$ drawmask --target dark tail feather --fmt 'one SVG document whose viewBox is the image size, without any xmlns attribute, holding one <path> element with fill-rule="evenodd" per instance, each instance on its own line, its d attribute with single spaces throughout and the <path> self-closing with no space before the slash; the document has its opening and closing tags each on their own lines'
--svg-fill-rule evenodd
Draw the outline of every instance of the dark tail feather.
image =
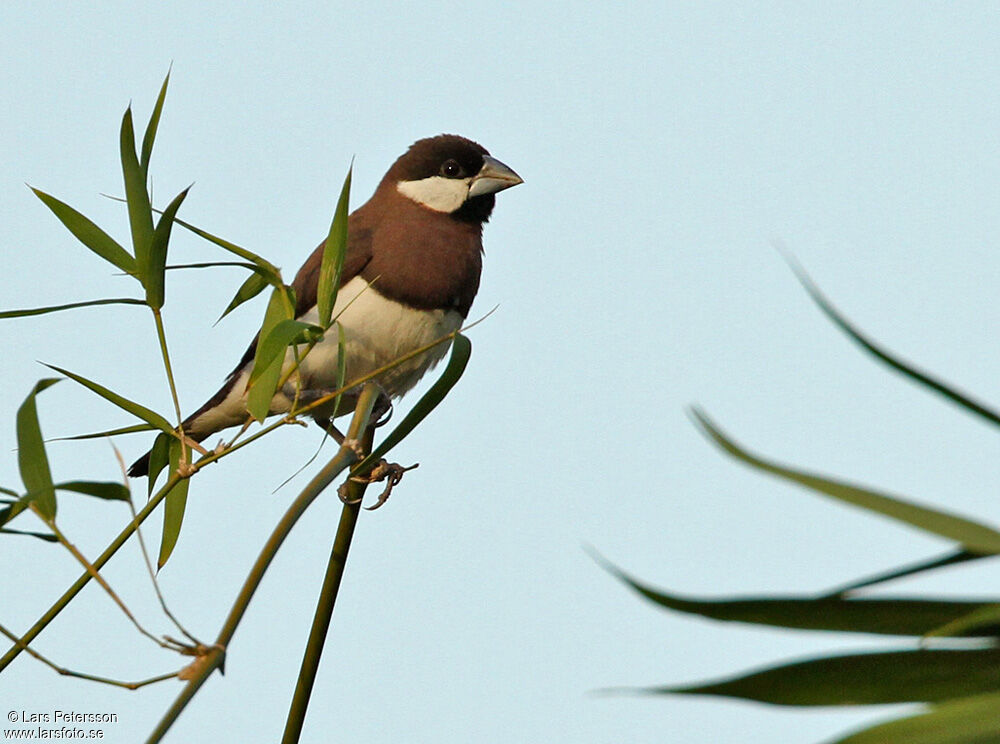
<svg viewBox="0 0 1000 744">
<path fill-rule="evenodd" d="M 143 477 L 148 475 L 150 456 L 151 452 L 147 451 L 144 455 L 134 462 L 129 468 L 127 472 L 129 477 Z"/>
<path fill-rule="evenodd" d="M 184 420 L 182 425 L 188 438 L 198 442 L 202 441 L 219 429 L 213 429 L 198 431 L 194 425 L 195 420 L 224 401 L 238 377 L 241 370 L 248 360 L 253 358 L 256 343 L 256 339 L 239 365 L 230 374 L 221 388 L 204 404 L 196 411 Z M 150 454 L 148 450 L 144 455 L 134 462 L 127 471 L 129 477 L 143 477 L 148 475 L 149 469 Z"/>
<path fill-rule="evenodd" d="M 144 477 L 149 474 L 149 470 L 151 451 L 150 449 L 130 466 L 127 472 L 129 477 Z M 199 442 L 209 435 L 201 436 L 197 435 L 187 434 L 187 439 Z M 184 422 L 185 426 L 189 425 L 191 418 Z"/>
</svg>

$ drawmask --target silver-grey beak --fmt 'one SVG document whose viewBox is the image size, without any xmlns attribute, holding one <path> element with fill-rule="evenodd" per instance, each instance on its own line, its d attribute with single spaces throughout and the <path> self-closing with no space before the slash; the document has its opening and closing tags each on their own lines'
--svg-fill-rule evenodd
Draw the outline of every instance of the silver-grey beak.
<svg viewBox="0 0 1000 744">
<path fill-rule="evenodd" d="M 469 195 L 471 197 L 495 193 L 522 183 L 524 181 L 513 170 L 498 160 L 489 156 L 484 156 L 484 164 L 480 170 L 473 179 L 470 186 Z"/>
</svg>

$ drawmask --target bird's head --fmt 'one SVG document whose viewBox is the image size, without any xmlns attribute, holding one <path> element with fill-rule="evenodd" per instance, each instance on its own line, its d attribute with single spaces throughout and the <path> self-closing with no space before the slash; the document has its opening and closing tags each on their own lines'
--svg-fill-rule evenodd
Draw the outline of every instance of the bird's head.
<svg viewBox="0 0 1000 744">
<path fill-rule="evenodd" d="M 384 185 L 393 185 L 400 194 L 428 209 L 473 222 L 486 222 L 494 205 L 494 195 L 500 191 L 522 183 L 522 179 L 510 168 L 490 155 L 486 149 L 472 140 L 457 135 L 443 134 L 435 137 L 418 140 L 395 162 L 386 175 Z"/>
</svg>

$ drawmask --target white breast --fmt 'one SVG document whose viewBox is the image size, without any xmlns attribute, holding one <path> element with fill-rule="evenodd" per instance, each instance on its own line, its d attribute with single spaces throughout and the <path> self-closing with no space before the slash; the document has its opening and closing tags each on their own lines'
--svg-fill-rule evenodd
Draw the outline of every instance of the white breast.
<svg viewBox="0 0 1000 744">
<path fill-rule="evenodd" d="M 346 381 L 355 380 L 393 362 L 406 354 L 440 339 L 460 327 L 463 318 L 454 310 L 416 310 L 386 298 L 360 277 L 354 277 L 339 291 L 333 315 L 345 333 Z M 339 334 L 332 326 L 323 340 L 313 348 L 299 368 L 304 389 L 328 389 L 336 385 Z M 451 342 L 444 342 L 382 374 L 376 379 L 386 392 L 394 397 L 399 397 L 412 388 L 447 352 Z M 300 318 L 307 322 L 318 323 L 318 311 L 314 308 Z M 292 354 L 290 349 L 285 362 L 291 364 Z"/>
<path fill-rule="evenodd" d="M 390 364 L 405 355 L 442 338 L 461 327 L 462 317 L 453 310 L 416 310 L 386 298 L 359 276 L 351 280 L 339 291 L 333 315 L 344 331 L 346 364 L 345 382 L 349 383 Z M 270 413 L 283 413 L 290 410 L 296 385 L 301 379 L 301 390 L 328 391 L 336 387 L 338 363 L 338 331 L 332 326 L 322 341 L 313 348 L 301 363 L 298 374 L 290 377 L 288 383 L 274 395 Z M 229 392 L 223 401 L 188 423 L 188 433 L 201 439 L 216 431 L 243 423 L 246 419 L 247 382 L 253 365 L 251 360 L 236 374 Z M 412 388 L 448 351 L 449 340 L 379 375 L 376 380 L 391 397 L 399 397 Z M 344 414 L 354 409 L 356 396 L 345 392 L 339 411 L 317 410 L 315 414 L 324 416 Z M 299 319 L 318 324 L 318 313 L 315 307 Z M 294 354 L 290 348 L 285 357 L 285 373 L 293 367 Z M 298 353 L 304 354 L 306 346 L 301 346 Z"/>
</svg>

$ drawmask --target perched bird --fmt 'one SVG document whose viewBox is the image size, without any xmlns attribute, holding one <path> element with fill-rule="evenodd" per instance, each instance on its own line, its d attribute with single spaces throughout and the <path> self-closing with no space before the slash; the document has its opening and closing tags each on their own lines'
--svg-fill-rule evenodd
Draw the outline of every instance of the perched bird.
<svg viewBox="0 0 1000 744">
<path fill-rule="evenodd" d="M 359 378 L 458 329 L 467 316 L 478 289 L 482 265 L 482 228 L 491 215 L 497 192 L 521 183 L 523 179 L 478 144 L 458 135 L 441 135 L 417 141 L 392 165 L 369 200 L 349 216 L 347 246 L 333 315 L 343 330 L 347 381 Z M 218 392 L 182 424 L 185 436 L 199 442 L 218 431 L 247 422 L 247 387 L 258 339 L 254 340 Z M 274 394 L 269 412 L 289 412 L 298 385 L 298 401 L 316 399 L 336 388 L 338 364 L 338 334 L 333 327 L 303 360 L 296 375 Z M 449 343 L 442 343 L 375 378 L 388 397 L 397 398 L 409 390 L 446 354 Z M 297 319 L 317 323 L 317 291 L 324 244 L 319 244 L 294 278 Z M 330 429 L 330 420 L 355 408 L 358 390 L 344 392 L 338 411 L 319 408 L 310 413 L 322 427 Z M 149 452 L 130 466 L 129 476 L 148 474 Z M 285 363 L 290 366 L 293 358 L 289 348 Z"/>
</svg>

